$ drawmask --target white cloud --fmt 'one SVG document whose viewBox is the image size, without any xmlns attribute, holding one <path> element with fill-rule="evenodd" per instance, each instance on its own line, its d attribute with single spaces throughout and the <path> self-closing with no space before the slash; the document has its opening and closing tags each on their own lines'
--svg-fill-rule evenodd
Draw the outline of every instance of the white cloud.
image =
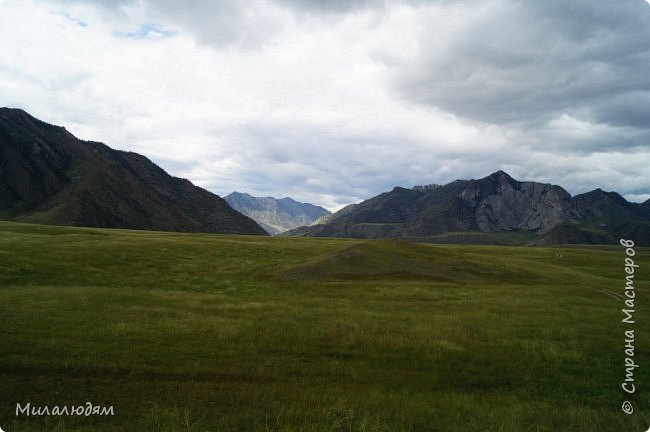
<svg viewBox="0 0 650 432">
<path fill-rule="evenodd" d="M 5 1 L 0 14 L 0 104 L 21 107 L 44 120 L 65 126 L 78 136 L 145 154 L 170 171 L 222 195 L 236 190 L 258 195 L 285 196 L 334 208 L 398 186 L 480 177 L 501 168 L 518 178 L 556 182 L 576 193 L 602 186 L 636 197 L 650 193 L 647 146 L 648 80 L 631 66 L 647 65 L 649 50 L 641 43 L 629 47 L 635 31 L 647 32 L 638 19 L 630 16 L 635 7 L 628 1 L 613 15 L 631 25 L 615 24 L 596 12 L 577 21 L 560 3 L 535 7 L 501 1 L 471 2 L 333 2 L 324 7 L 319 2 L 291 0 L 197 1 L 190 6 L 170 1 Z M 555 33 L 543 35 L 531 12 L 556 24 Z M 598 26 L 602 26 L 601 36 L 581 37 Z M 574 40 L 575 52 L 566 46 Z"/>
</svg>

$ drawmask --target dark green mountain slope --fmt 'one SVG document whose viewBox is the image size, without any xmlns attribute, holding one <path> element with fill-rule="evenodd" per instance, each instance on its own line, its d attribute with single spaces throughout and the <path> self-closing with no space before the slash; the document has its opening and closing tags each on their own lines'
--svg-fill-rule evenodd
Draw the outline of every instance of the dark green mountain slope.
<svg viewBox="0 0 650 432">
<path fill-rule="evenodd" d="M 0 215 L 4 219 L 47 224 L 190 232 L 266 234 L 254 221 L 234 210 L 220 197 L 194 185 L 187 180 L 171 176 L 144 156 L 134 153 L 114 150 L 101 143 L 81 141 L 61 127 L 54 126 L 38 120 L 21 110 L 0 108 Z"/>
</svg>

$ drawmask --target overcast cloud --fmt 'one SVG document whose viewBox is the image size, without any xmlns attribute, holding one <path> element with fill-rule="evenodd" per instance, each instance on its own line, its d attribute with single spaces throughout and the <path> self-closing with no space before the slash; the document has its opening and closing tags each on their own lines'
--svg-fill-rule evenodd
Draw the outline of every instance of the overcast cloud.
<svg viewBox="0 0 650 432">
<path fill-rule="evenodd" d="M 650 6 L 645 0 L 582 0 L 531 2 L 495 0 L 318 1 L 314 0 L 198 0 L 190 3 L 170 0 L 6 0 L 0 3 L 0 105 L 19 107 L 48 122 L 63 125 L 80 138 L 101 141 L 113 147 L 142 153 L 169 171 L 223 196 L 235 190 L 263 196 L 288 196 L 334 209 L 400 186 L 453 181 L 458 178 L 479 178 L 501 168 L 518 179 L 558 183 L 574 194 L 597 188 L 616 190 L 635 202 L 650 198 Z"/>
</svg>

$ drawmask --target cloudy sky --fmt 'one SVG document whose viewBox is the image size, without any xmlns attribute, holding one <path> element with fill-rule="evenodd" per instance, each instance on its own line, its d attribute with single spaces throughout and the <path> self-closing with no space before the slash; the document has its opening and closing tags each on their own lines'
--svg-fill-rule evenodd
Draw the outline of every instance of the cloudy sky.
<svg viewBox="0 0 650 432">
<path fill-rule="evenodd" d="M 650 198 L 650 5 L 644 0 L 548 0 L 542 1 L 452 0 L 197 0 L 190 2 L 167 0 L 0 0 L 0 105 L 23 108 L 40 119 L 63 126 L 80 138 L 104 142 L 114 148 L 142 153 L 174 175 L 184 177 L 222 196 L 235 190 L 260 196 L 291 197 L 335 209 L 401 185 L 444 183 L 460 178 L 480 178 L 501 168 L 518 179 L 556 183 L 575 194 L 598 188 L 618 191 L 634 202 Z"/>
</svg>

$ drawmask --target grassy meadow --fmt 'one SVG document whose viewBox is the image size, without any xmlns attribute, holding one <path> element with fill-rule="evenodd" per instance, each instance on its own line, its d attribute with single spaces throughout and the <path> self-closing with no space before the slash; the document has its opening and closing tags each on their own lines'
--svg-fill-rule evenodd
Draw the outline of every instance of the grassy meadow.
<svg viewBox="0 0 650 432">
<path fill-rule="evenodd" d="M 625 255 L 623 247 L 523 247 L 417 244 L 408 242 L 183 234 L 43 226 L 0 222 L 0 427 L 6 432 L 39 431 L 325 431 L 332 432 L 373 431 L 421 432 L 447 431 L 645 431 L 650 423 L 650 251 L 637 247 L 635 350 L 637 394 L 626 398 L 620 387 L 625 375 L 622 306 Z M 114 416 L 16 416 L 16 403 L 44 406 L 82 405 L 114 406 Z M 627 398 L 635 407 L 634 415 L 622 414 L 621 405 Z"/>
</svg>

